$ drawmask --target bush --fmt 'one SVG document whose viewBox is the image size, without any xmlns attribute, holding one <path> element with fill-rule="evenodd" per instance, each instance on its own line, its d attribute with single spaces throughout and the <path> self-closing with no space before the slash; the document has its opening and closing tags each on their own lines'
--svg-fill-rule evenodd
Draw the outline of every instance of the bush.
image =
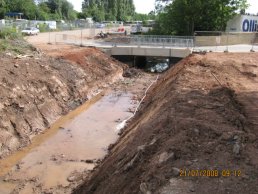
<svg viewBox="0 0 258 194">
<path fill-rule="evenodd" d="M 45 32 L 49 31 L 48 25 L 46 24 L 39 24 L 39 28 L 40 32 Z"/>
<path fill-rule="evenodd" d="M 21 34 L 16 32 L 16 28 L 7 27 L 5 28 L 0 29 L 0 39 L 16 39 L 22 36 L 21 35 Z"/>
<path fill-rule="evenodd" d="M 7 50 L 7 49 L 9 46 L 7 41 L 5 40 L 0 40 L 0 52 L 3 51 Z"/>
</svg>

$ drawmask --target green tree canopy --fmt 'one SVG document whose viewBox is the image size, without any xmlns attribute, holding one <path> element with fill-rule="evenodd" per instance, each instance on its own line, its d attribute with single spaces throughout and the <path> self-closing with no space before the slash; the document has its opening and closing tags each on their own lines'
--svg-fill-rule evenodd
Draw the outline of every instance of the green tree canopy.
<svg viewBox="0 0 258 194">
<path fill-rule="evenodd" d="M 51 19 L 56 20 L 64 19 L 65 20 L 72 20 L 76 18 L 76 13 L 73 8 L 72 4 L 66 0 L 0 0 L 0 18 L 4 18 L 6 12 L 20 12 L 24 14 L 23 17 L 26 19 L 32 19 L 47 20 Z"/>
<path fill-rule="evenodd" d="M 237 13 L 235 12 L 247 8 L 247 0 L 173 0 L 170 4 L 165 7 L 163 12 L 160 13 L 158 17 L 156 32 L 163 34 L 191 35 L 197 30 L 202 31 L 210 31 L 225 30 L 227 21 L 233 17 Z"/>
<path fill-rule="evenodd" d="M 93 19 L 97 21 L 110 20 L 116 20 L 125 21 L 129 19 L 127 18 L 132 18 L 135 12 L 135 8 L 134 5 L 133 0 L 84 0 L 82 6 L 83 12 L 83 16 L 89 17 L 93 17 Z"/>
<path fill-rule="evenodd" d="M 37 7 L 34 1 L 32 0 L 22 0 L 24 1 L 18 0 L 5 0 L 6 6 L 6 11 L 9 12 L 21 12 L 23 13 L 25 18 L 30 19 L 35 19 Z"/>
<path fill-rule="evenodd" d="M 43 12 L 47 13 L 50 19 L 59 20 L 63 19 L 64 20 L 72 20 L 76 18 L 76 13 L 73 8 L 73 5 L 69 2 L 66 0 L 48 0 L 39 4 L 42 9 Z"/>
<path fill-rule="evenodd" d="M 0 0 L 0 20 L 2 17 L 3 19 L 7 10 L 7 5 L 5 1 L 6 0 Z"/>
</svg>

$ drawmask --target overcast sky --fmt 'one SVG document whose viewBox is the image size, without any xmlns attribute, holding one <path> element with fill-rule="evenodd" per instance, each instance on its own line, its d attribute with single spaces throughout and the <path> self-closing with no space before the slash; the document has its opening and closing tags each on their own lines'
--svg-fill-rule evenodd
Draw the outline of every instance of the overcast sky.
<svg viewBox="0 0 258 194">
<path fill-rule="evenodd" d="M 155 0 L 134 0 L 134 3 L 136 8 L 136 12 L 141 13 L 148 13 L 154 9 L 154 4 Z M 250 5 L 249 9 L 246 11 L 249 13 L 257 14 L 258 12 L 258 1 L 256 0 L 248 0 L 248 2 Z M 67 0 L 69 1 L 74 5 L 74 9 L 78 11 L 81 11 L 81 5 L 83 0 Z"/>
</svg>

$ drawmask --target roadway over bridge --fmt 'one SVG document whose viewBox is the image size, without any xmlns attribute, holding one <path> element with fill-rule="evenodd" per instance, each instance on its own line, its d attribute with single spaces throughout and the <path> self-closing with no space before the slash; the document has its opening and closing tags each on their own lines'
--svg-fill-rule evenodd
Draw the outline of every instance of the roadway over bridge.
<svg viewBox="0 0 258 194">
<path fill-rule="evenodd" d="M 117 39 L 114 40 L 114 46 L 111 48 L 110 53 L 111 55 L 144 56 L 150 56 L 171 57 L 176 57 L 183 58 L 187 56 L 192 53 L 192 49 L 194 45 L 193 37 L 173 36 L 167 36 L 139 35 L 135 35 L 137 36 L 133 36 L 122 39 L 121 40 Z M 124 44 L 126 43 L 127 45 Z"/>
<path fill-rule="evenodd" d="M 258 51 L 258 46 L 253 44 L 218 45 L 216 46 L 198 46 L 194 45 L 194 37 L 190 36 L 147 36 L 143 35 L 135 36 L 123 36 L 118 38 L 98 39 L 97 40 L 91 39 L 86 39 L 79 35 L 79 30 L 76 35 L 75 31 L 69 31 L 64 33 L 60 34 L 60 32 L 53 32 L 49 36 L 49 42 L 59 44 L 59 43 L 72 44 L 80 46 L 88 46 L 103 49 L 108 53 L 106 54 L 115 55 L 150 56 L 177 57 L 183 58 L 187 56 L 193 52 L 211 52 L 226 52 L 224 51 L 233 52 L 243 52 Z M 44 35 L 43 33 L 38 36 Z"/>
<path fill-rule="evenodd" d="M 74 44 L 84 46 L 92 46 L 98 48 L 103 49 L 110 55 L 117 56 L 115 55 L 134 56 L 149 56 L 172 57 L 176 57 L 183 58 L 187 56 L 192 53 L 192 49 L 194 44 L 193 37 L 185 37 L 179 36 L 181 37 L 171 36 L 147 36 L 141 35 L 137 36 L 129 36 L 116 38 L 112 38 L 105 40 L 82 40 L 84 39 L 79 40 L 74 37 L 69 36 L 64 34 L 56 35 L 55 42 L 57 43 L 61 42 L 62 43 Z"/>
</svg>

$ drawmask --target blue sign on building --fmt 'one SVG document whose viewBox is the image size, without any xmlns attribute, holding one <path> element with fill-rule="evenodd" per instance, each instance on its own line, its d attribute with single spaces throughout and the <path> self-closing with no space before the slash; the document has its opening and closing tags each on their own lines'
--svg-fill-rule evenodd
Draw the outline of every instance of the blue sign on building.
<svg viewBox="0 0 258 194">
<path fill-rule="evenodd" d="M 243 32 L 252 32 L 257 31 L 257 20 L 250 20 L 246 19 L 243 21 L 242 28 Z"/>
</svg>

